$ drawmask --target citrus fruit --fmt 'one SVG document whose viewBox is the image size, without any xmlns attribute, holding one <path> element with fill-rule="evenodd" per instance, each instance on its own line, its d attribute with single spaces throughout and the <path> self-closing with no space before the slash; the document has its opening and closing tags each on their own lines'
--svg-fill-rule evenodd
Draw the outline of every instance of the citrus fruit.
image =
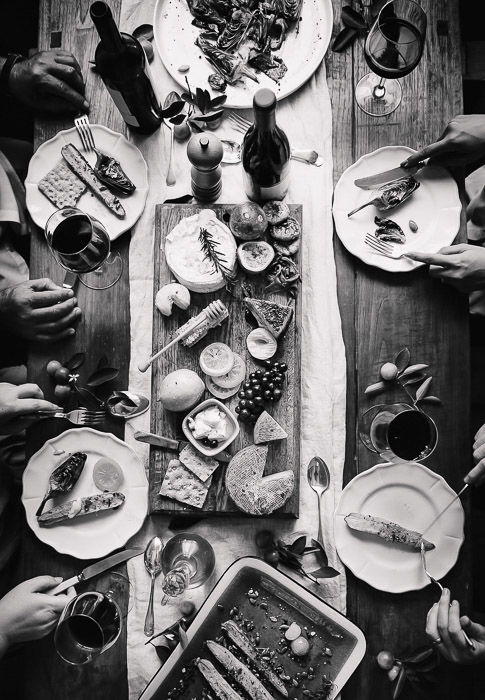
<svg viewBox="0 0 485 700">
<path fill-rule="evenodd" d="M 116 462 L 104 457 L 98 460 L 94 466 L 93 471 L 93 480 L 96 487 L 101 491 L 117 491 L 123 483 L 124 479 L 123 473 L 121 467 Z"/>
<path fill-rule="evenodd" d="M 217 377 L 228 373 L 232 368 L 234 364 L 234 354 L 229 346 L 220 342 L 215 342 L 206 347 L 201 353 L 199 359 L 200 366 L 204 373 L 212 377 Z"/>
<path fill-rule="evenodd" d="M 170 411 L 183 411 L 191 408 L 197 404 L 203 394 L 205 387 L 203 381 L 194 371 L 187 369 L 181 369 L 168 374 L 161 383 L 160 389 L 159 398 L 164 408 Z"/>
<path fill-rule="evenodd" d="M 212 395 L 221 400 L 224 400 L 231 397 L 238 392 L 240 388 L 240 384 L 230 388 L 224 388 L 217 385 L 214 381 L 212 377 L 206 375 L 205 382 L 207 388 Z"/>
<path fill-rule="evenodd" d="M 244 240 L 254 240 L 262 237 L 266 230 L 268 222 L 265 214 L 262 208 L 257 204 L 253 202 L 245 202 L 245 203 L 235 206 L 231 214 L 229 222 L 229 226 L 234 236 Z"/>
<path fill-rule="evenodd" d="M 234 362 L 233 366 L 229 372 L 221 376 L 215 377 L 213 378 L 213 382 L 219 387 L 226 389 L 237 387 L 244 380 L 246 372 L 246 366 L 242 358 L 237 353 L 233 353 L 234 357 Z"/>
</svg>

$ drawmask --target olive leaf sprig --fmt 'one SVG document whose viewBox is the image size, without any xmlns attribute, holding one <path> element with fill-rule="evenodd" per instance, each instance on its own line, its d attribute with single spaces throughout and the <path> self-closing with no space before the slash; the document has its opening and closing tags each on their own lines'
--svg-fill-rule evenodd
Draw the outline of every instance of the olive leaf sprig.
<svg viewBox="0 0 485 700">
<path fill-rule="evenodd" d="M 115 379 L 119 373 L 119 369 L 110 367 L 106 356 L 102 356 L 98 362 L 96 370 L 89 375 L 83 387 L 79 385 L 80 374 L 78 371 L 84 364 L 86 357 L 86 353 L 82 352 L 76 354 L 62 365 L 69 369 L 69 386 L 83 399 L 83 403 L 90 402 L 96 404 L 97 407 L 104 408 L 105 402 L 96 395 L 98 388 Z"/>
<path fill-rule="evenodd" d="M 388 389 L 390 385 L 394 384 L 400 387 L 408 396 L 415 407 L 422 403 L 428 403 L 441 404 L 440 398 L 428 393 L 432 382 L 432 376 L 428 376 L 426 370 L 430 367 L 426 364 L 410 364 L 411 358 L 409 349 L 405 346 L 395 355 L 392 362 L 385 363 L 380 369 L 381 380 L 368 386 L 364 393 L 369 396 L 380 393 Z M 408 387 L 418 385 L 413 395 Z"/>
</svg>

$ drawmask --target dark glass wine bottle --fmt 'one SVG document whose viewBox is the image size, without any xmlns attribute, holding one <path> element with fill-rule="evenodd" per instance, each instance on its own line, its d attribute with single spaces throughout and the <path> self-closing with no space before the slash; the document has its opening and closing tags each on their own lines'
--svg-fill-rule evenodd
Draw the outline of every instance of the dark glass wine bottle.
<svg viewBox="0 0 485 700">
<path fill-rule="evenodd" d="M 124 120 L 131 129 L 143 133 L 153 133 L 161 124 L 160 106 L 154 91 L 144 50 L 138 41 L 129 34 L 119 32 L 108 6 L 105 2 L 94 2 L 89 11 L 101 40 L 96 49 L 95 56 L 96 68 Z"/>
<path fill-rule="evenodd" d="M 276 96 L 271 90 L 264 88 L 256 92 L 253 99 L 254 117 L 254 123 L 248 130 L 244 138 L 242 150 L 243 175 L 245 191 L 248 198 L 255 201 L 272 200 L 280 200 L 284 198 L 288 190 L 290 169 L 290 147 L 285 132 L 277 126 L 275 118 L 276 102 Z"/>
</svg>

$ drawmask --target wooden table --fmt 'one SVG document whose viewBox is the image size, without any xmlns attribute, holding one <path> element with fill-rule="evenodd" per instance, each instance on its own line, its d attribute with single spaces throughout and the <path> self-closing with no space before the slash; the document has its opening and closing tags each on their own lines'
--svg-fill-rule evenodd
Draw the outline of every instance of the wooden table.
<svg viewBox="0 0 485 700">
<path fill-rule="evenodd" d="M 348 367 L 346 482 L 376 461 L 356 440 L 356 421 L 359 413 L 371 404 L 362 392 L 377 377 L 379 365 L 407 344 L 415 361 L 428 363 L 433 369 L 435 391 L 444 403 L 433 412 L 440 428 L 440 445 L 427 464 L 443 475 L 455 489 L 469 466 L 469 370 L 466 299 L 447 287 L 431 281 L 423 270 L 407 275 L 393 275 L 365 266 L 348 255 L 336 240 L 339 297 Z M 427 47 L 420 66 L 403 81 L 403 105 L 388 118 L 374 119 L 363 114 L 353 102 L 353 85 L 367 71 L 360 40 L 342 54 L 329 53 L 326 60 L 329 86 L 333 109 L 334 169 L 335 179 L 362 154 L 391 143 L 418 147 L 436 138 L 445 123 L 462 109 L 458 9 L 458 0 L 423 1 L 429 20 Z M 437 596 L 433 588 L 397 596 L 378 592 L 348 574 L 348 616 L 364 629 L 368 644 L 367 656 L 345 690 L 344 697 L 350 700 L 388 700 L 389 686 L 386 675 L 375 668 L 374 654 L 386 647 L 399 654 L 426 641 L 423 629 L 426 611 Z M 33 643 L 8 660 L 7 697 L 43 700 L 127 698 L 125 638 L 109 652 L 88 668 L 67 668 L 56 656 L 50 640 Z M 30 379 L 49 391 L 44 365 L 51 358 L 65 359 L 82 348 L 89 354 L 85 372 L 91 371 L 103 353 L 120 369 L 119 387 L 127 385 L 129 354 L 128 234 L 116 244 L 125 262 L 123 278 L 114 288 L 98 293 L 81 287 L 77 295 L 85 317 L 74 340 L 61 348 L 33 349 L 29 364 Z M 61 45 L 74 51 L 86 77 L 92 120 L 123 132 L 125 127 L 100 81 L 88 68 L 97 40 L 89 19 L 89 0 L 41 0 L 39 46 L 43 49 Z M 22 534 L 22 547 L 15 576 L 20 580 L 47 571 L 66 576 L 79 571 L 79 561 L 59 554 L 38 542 L 25 525 Z M 59 282 L 63 274 L 48 254 L 39 231 L 32 240 L 31 277 L 49 276 Z M 470 557 L 467 545 L 446 582 L 466 608 L 470 599 Z M 443 700 L 466 696 L 464 674 L 459 669 L 444 671 L 437 696 Z M 45 423 L 30 433 L 28 446 L 30 454 L 59 430 L 58 426 Z M 36 146 L 73 122 L 41 122 L 36 128 Z M 338 28 L 342 0 L 334 0 L 335 32 Z M 119 15 L 121 0 L 109 1 L 115 20 Z M 105 426 L 117 435 L 123 434 L 118 422 Z M 463 221 L 461 240 L 466 235 Z"/>
</svg>

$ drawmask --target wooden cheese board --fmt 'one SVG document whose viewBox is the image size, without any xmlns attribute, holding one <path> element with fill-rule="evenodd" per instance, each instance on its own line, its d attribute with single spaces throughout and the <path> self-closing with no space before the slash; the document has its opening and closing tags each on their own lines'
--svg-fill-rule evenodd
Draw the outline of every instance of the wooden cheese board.
<svg viewBox="0 0 485 700">
<path fill-rule="evenodd" d="M 162 316 L 153 302 L 153 353 L 171 341 L 178 328 L 216 299 L 220 299 L 229 309 L 229 318 L 220 326 L 213 329 L 193 347 L 184 347 L 180 342 L 174 345 L 152 365 L 151 418 L 151 432 L 168 438 L 185 439 L 181 427 L 185 413 L 176 413 L 165 410 L 159 399 L 160 385 L 166 374 L 181 368 L 192 369 L 204 378 L 199 365 L 199 356 L 204 347 L 214 342 L 226 343 L 245 360 L 247 368 L 246 376 L 263 367 L 249 355 L 246 346 L 246 336 L 256 325 L 246 318 L 244 299 L 246 295 L 241 283 L 250 290 L 253 297 L 293 306 L 293 315 L 285 334 L 279 339 L 277 352 L 273 359 L 286 362 L 288 368 L 280 401 L 266 404 L 265 408 L 289 434 L 286 440 L 270 443 L 265 475 L 292 469 L 295 479 L 295 487 L 292 495 L 283 507 L 273 513 L 273 517 L 298 517 L 299 513 L 301 358 L 301 286 L 295 300 L 290 299 L 285 291 L 268 293 L 264 289 L 267 284 L 265 275 L 249 276 L 240 270 L 232 294 L 225 289 L 209 294 L 191 293 L 191 306 L 185 311 L 175 307 L 170 317 Z M 149 465 L 149 512 L 182 515 L 216 515 L 233 514 L 244 515 L 231 500 L 224 487 L 225 464 L 221 464 L 214 474 L 204 507 L 198 509 L 159 495 L 161 484 L 170 460 L 179 457 L 176 452 L 151 445 Z M 183 218 L 194 215 L 204 209 L 212 209 L 220 220 L 227 223 L 234 205 L 192 205 L 164 204 L 156 206 L 154 250 L 154 299 L 158 290 L 166 284 L 176 281 L 165 260 L 164 245 L 166 237 Z M 240 434 L 227 450 L 232 454 L 253 443 L 253 426 L 240 422 Z M 302 224 L 302 205 L 290 205 L 291 215 Z M 233 413 L 239 400 L 237 394 L 224 402 Z M 207 390 L 201 400 L 212 397 Z M 297 264 L 301 255 L 300 251 L 296 257 Z"/>
</svg>

